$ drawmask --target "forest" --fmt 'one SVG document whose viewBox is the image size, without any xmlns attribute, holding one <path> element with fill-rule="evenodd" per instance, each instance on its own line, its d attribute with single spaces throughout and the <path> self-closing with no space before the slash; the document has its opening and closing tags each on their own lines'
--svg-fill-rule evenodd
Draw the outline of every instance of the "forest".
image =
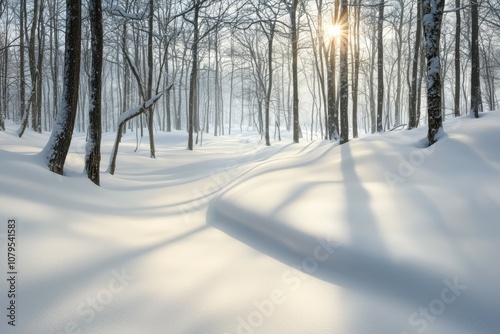
<svg viewBox="0 0 500 334">
<path fill-rule="evenodd" d="M 500 334 L 500 274 L 498 263 L 500 228 L 500 100 L 500 0 L 0 0 L 0 276 L 0 333 L 11 334 L 338 334 Z"/>
<path fill-rule="evenodd" d="M 497 32 L 500 26 L 500 3 L 496 0 L 442 1 L 390 0 L 386 1 L 334 0 L 282 0 L 262 1 L 194 0 L 190 1 L 126 0 L 64 1 L 51 0 L 15 1 L 3 0 L 0 9 L 0 128 L 4 129 L 4 120 L 11 120 L 20 126 L 19 137 L 26 127 L 38 132 L 54 130 L 57 114 L 70 103 L 72 115 L 65 126 L 80 132 L 88 132 L 90 142 L 98 141 L 101 132 L 118 132 L 117 144 L 122 133 L 136 130 L 141 138 L 148 131 L 151 157 L 155 157 L 154 133 L 160 131 L 185 130 L 189 133 L 187 146 L 191 150 L 202 142 L 203 132 L 216 136 L 246 129 L 258 130 L 267 146 L 272 140 L 281 140 L 281 130 L 292 132 L 294 143 L 301 137 L 338 141 L 342 144 L 363 134 L 413 128 L 427 124 L 436 130 L 444 120 L 485 109 L 494 110 L 497 104 L 500 42 Z M 431 78 L 433 57 L 438 59 L 439 86 L 431 87 L 437 78 Z M 438 96 L 439 105 L 426 99 Z M 75 12 L 75 21 L 71 23 L 70 10 Z M 65 94 L 74 91 L 70 102 Z"/>
</svg>

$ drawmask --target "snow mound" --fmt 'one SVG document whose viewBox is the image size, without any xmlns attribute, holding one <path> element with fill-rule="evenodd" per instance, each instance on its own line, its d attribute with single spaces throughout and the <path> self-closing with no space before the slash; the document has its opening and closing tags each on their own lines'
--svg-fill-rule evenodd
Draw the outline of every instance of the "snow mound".
<svg viewBox="0 0 500 334">
<path fill-rule="evenodd" d="M 461 118 L 445 122 L 445 135 L 433 147 L 421 148 L 421 138 L 425 138 L 425 128 L 409 131 L 370 136 L 339 146 L 329 144 L 303 150 L 294 156 L 277 154 L 272 161 L 260 165 L 243 175 L 211 202 L 207 216 L 209 223 L 250 246 L 306 273 L 349 290 L 372 296 L 376 300 L 384 300 L 407 309 L 416 309 L 408 317 L 406 332 L 423 332 L 439 316 L 439 326 L 433 326 L 433 333 L 500 333 L 500 321 L 496 315 L 500 309 L 500 291 L 497 286 L 500 278 L 496 257 L 500 254 L 500 150 L 500 112 L 483 113 L 480 119 Z"/>
</svg>

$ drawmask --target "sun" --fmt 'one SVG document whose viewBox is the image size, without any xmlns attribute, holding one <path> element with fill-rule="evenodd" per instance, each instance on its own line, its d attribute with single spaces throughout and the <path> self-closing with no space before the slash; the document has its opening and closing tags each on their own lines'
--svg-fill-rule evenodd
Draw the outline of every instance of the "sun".
<svg viewBox="0 0 500 334">
<path fill-rule="evenodd" d="M 336 24 L 331 24 L 327 26 L 326 29 L 327 34 L 331 37 L 337 37 L 341 35 L 342 31 L 342 29 L 340 25 Z"/>
</svg>

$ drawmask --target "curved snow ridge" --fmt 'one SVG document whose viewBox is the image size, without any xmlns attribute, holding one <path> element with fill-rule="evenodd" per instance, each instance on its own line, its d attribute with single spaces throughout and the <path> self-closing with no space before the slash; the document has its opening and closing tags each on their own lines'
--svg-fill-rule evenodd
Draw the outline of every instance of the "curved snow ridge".
<svg viewBox="0 0 500 334">
<path fill-rule="evenodd" d="M 244 208 L 236 203 L 223 197 L 217 197 L 211 204 L 207 215 L 208 223 L 235 238 L 264 253 L 299 270 L 328 282 L 344 286 L 354 287 L 397 299 L 415 300 L 415 298 L 425 300 L 436 294 L 446 274 L 441 272 L 422 263 L 403 263 L 379 253 L 374 253 L 348 243 L 342 243 L 336 235 L 317 235 L 305 229 L 301 229 L 268 216 L 263 216 Z M 419 295 L 414 295 L 417 290 Z"/>
<path fill-rule="evenodd" d="M 249 236 L 248 232 L 282 247 L 288 252 L 298 255 L 309 256 L 310 251 L 320 243 L 328 243 L 328 247 L 331 252 L 341 244 L 331 238 L 326 241 L 300 230 L 295 228 L 291 225 L 282 223 L 270 217 L 266 217 L 254 212 L 250 211 L 223 197 L 219 196 L 210 205 L 208 215 L 210 223 L 225 230 L 229 230 L 229 234 L 241 232 L 241 236 L 245 235 Z"/>
<path fill-rule="evenodd" d="M 268 216 L 263 216 L 251 211 L 224 197 L 217 197 L 209 206 L 207 217 L 208 223 L 249 246 L 294 268 L 284 272 L 281 278 L 284 283 L 291 283 L 297 275 L 292 272 L 295 269 L 329 283 L 373 297 L 377 300 L 388 301 L 405 308 L 418 310 L 433 303 L 439 303 L 440 298 L 452 298 L 458 302 L 448 307 L 445 314 L 440 316 L 442 322 L 448 324 L 457 333 L 464 329 L 476 333 L 496 333 L 500 326 L 500 319 L 491 315 L 500 306 L 498 301 L 494 296 L 486 297 L 476 290 L 482 279 L 472 279 L 467 276 L 457 275 L 443 268 L 437 268 L 428 263 L 420 261 L 405 261 L 397 260 L 383 252 L 371 252 L 350 243 L 343 243 L 334 235 L 319 236 L 299 229 Z M 452 290 L 456 295 L 450 295 Z"/>
</svg>

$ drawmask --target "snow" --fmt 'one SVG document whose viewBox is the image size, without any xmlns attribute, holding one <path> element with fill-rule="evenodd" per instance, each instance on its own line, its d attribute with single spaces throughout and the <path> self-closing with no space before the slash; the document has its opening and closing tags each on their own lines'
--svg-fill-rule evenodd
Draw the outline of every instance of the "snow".
<svg viewBox="0 0 500 334">
<path fill-rule="evenodd" d="M 163 92 L 153 96 L 153 97 L 142 104 L 130 109 L 123 113 L 118 117 L 118 124 L 120 124 L 124 121 L 134 116 L 139 114 L 141 110 L 146 110 L 158 100 L 163 94 Z"/>
<path fill-rule="evenodd" d="M 398 333 L 474 334 L 500 333 L 500 272 L 499 268 L 500 162 L 500 112 L 487 112 L 478 119 L 462 118 L 444 121 L 445 134 L 434 146 L 424 147 L 426 128 L 372 135 L 339 146 L 325 140 L 292 144 L 289 137 L 266 148 L 255 132 L 222 137 L 205 136 L 203 146 L 191 151 L 185 150 L 186 132 L 156 134 L 157 159 L 150 159 L 146 143 L 135 153 L 135 133 L 124 135 L 116 175 L 101 174 L 101 187 L 96 187 L 82 174 L 85 151 L 85 135 L 75 133 L 63 176 L 50 173 L 39 153 L 50 136 L 27 131 L 21 140 L 15 134 L 16 125 L 8 124 L 6 132 L 0 132 L 0 221 L 0 271 L 6 276 L 6 220 L 17 220 L 17 327 L 10 327 L 4 314 L 0 323 L 0 333 L 298 333 Z M 112 133 L 103 135 L 103 161 L 108 161 L 114 138 Z M 0 280 L 0 302 L 6 315 L 8 281 Z"/>
</svg>

